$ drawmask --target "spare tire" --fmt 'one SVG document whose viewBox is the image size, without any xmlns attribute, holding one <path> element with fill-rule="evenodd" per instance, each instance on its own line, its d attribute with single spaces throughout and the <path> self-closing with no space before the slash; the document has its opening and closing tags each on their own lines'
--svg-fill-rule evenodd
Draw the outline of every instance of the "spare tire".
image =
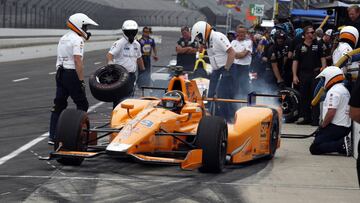
<svg viewBox="0 0 360 203">
<path fill-rule="evenodd" d="M 298 119 L 299 115 L 300 108 L 301 96 L 299 92 L 292 88 L 286 87 L 280 90 L 279 91 L 279 95 L 283 95 L 286 96 L 280 99 L 281 106 L 283 113 L 283 118 L 286 123 L 290 123 L 295 121 Z"/>
<path fill-rule="evenodd" d="M 90 91 L 95 98 L 101 101 L 107 102 L 111 102 L 116 101 L 123 97 L 127 96 L 131 91 L 131 87 L 132 87 L 129 83 L 129 74 L 127 70 L 122 66 L 115 64 L 110 64 L 112 65 L 107 65 L 97 69 L 94 73 L 90 75 L 89 82 Z"/>
</svg>

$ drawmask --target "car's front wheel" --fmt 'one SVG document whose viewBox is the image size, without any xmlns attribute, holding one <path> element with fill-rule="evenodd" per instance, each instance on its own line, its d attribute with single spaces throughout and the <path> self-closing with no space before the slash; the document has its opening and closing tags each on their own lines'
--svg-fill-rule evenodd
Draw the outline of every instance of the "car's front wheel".
<svg viewBox="0 0 360 203">
<path fill-rule="evenodd" d="M 215 173 L 222 172 L 225 162 L 226 158 L 227 146 L 228 134 L 227 125 L 224 119 L 219 117 L 213 116 L 206 116 L 201 119 L 198 127 L 197 134 L 195 142 L 197 146 L 203 150 L 202 159 L 202 165 L 199 169 L 200 172 Z"/>
<path fill-rule="evenodd" d="M 65 109 L 61 114 L 58 121 L 56 132 L 56 136 L 54 148 L 55 151 L 59 149 L 65 151 L 86 151 L 87 149 L 89 134 L 88 130 L 90 126 L 88 117 L 86 112 L 80 110 L 72 109 Z M 58 162 L 65 165 L 81 165 L 84 158 L 64 157 L 57 159 Z"/>
</svg>

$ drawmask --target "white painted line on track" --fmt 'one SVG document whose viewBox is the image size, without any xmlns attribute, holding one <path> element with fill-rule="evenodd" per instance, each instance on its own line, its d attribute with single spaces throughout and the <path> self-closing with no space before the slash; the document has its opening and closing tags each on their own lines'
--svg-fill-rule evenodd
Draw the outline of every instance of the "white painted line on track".
<svg viewBox="0 0 360 203">
<path fill-rule="evenodd" d="M 100 102 L 90 107 L 89 108 L 87 112 L 88 112 L 88 113 L 93 111 L 98 107 L 104 104 L 104 102 Z"/>
<path fill-rule="evenodd" d="M 12 80 L 14 82 L 18 82 L 22 81 L 27 80 L 30 78 L 26 77 L 24 78 L 23 78 Z"/>
<path fill-rule="evenodd" d="M 50 72 L 47 74 L 52 75 L 56 74 L 56 72 Z"/>
<path fill-rule="evenodd" d="M 98 65 L 102 63 L 103 62 L 95 62 L 94 65 Z"/>
<path fill-rule="evenodd" d="M 49 134 L 49 132 L 46 132 L 33 140 L 24 145 L 18 149 L 5 156 L 0 158 L 0 165 L 4 164 L 4 163 L 13 158 L 17 156 L 21 153 L 29 149 L 38 143 L 47 138 L 48 138 Z M 104 102 L 100 102 L 92 106 L 88 109 L 88 112 L 90 112 L 94 110 L 98 107 L 104 104 Z"/>
</svg>

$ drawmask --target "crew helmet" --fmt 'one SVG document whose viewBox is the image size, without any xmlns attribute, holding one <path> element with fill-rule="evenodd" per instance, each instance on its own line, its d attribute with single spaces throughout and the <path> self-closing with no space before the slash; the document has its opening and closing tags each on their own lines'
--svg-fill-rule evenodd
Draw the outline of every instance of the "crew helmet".
<svg viewBox="0 0 360 203">
<path fill-rule="evenodd" d="M 316 78 L 324 78 L 324 87 L 327 91 L 328 90 L 335 84 L 343 81 L 344 79 L 345 81 L 345 77 L 342 70 L 338 67 L 334 66 L 328 66 L 330 67 L 326 67 Z"/>
<path fill-rule="evenodd" d="M 68 28 L 75 32 L 86 40 L 90 39 L 91 33 L 86 31 L 88 30 L 87 26 L 90 25 L 98 26 L 98 24 L 86 15 L 82 13 L 78 13 L 71 15 L 66 23 Z"/>
<path fill-rule="evenodd" d="M 125 20 L 122 26 L 123 36 L 131 43 L 133 43 L 134 39 L 138 32 L 138 24 L 133 20 Z"/>
<path fill-rule="evenodd" d="M 208 41 L 212 28 L 211 25 L 204 21 L 197 21 L 193 26 L 191 30 L 191 42 L 193 42 L 197 37 L 199 41 L 199 43 L 203 44 L 207 41 Z"/>
<path fill-rule="evenodd" d="M 274 37 L 275 41 L 277 39 L 284 39 L 285 41 L 286 37 L 286 33 L 282 30 L 276 30 L 275 35 L 274 33 Z"/>
<path fill-rule="evenodd" d="M 340 41 L 343 41 L 348 43 L 352 45 L 352 47 L 355 47 L 358 42 L 359 34 L 358 30 L 355 27 L 351 26 L 346 26 L 342 28 L 340 32 L 340 36 L 339 37 Z"/>
</svg>

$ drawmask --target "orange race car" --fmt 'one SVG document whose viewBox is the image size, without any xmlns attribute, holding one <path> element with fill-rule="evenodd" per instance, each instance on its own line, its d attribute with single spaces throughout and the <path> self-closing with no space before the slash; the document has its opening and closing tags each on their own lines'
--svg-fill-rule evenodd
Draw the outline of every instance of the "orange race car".
<svg viewBox="0 0 360 203">
<path fill-rule="evenodd" d="M 144 97 L 137 99 L 127 99 L 123 101 L 113 110 L 109 127 L 102 127 L 90 128 L 90 123 L 86 112 L 73 109 L 66 109 L 60 116 L 57 129 L 57 138 L 54 146 L 54 152 L 50 153 L 49 159 L 55 158 L 60 163 L 66 165 L 80 165 L 85 158 L 90 158 L 102 154 L 107 154 L 119 157 L 131 157 L 141 162 L 168 164 L 178 164 L 183 169 L 198 169 L 202 172 L 221 172 L 225 164 L 237 164 L 263 157 L 271 159 L 280 145 L 280 133 L 282 113 L 281 108 L 254 104 L 254 100 L 260 96 L 282 97 L 277 95 L 263 95 L 251 94 L 248 100 L 236 100 L 213 98 L 207 98 L 199 92 L 196 80 L 186 81 L 180 74 L 176 74 L 169 82 L 166 92 L 162 98 L 150 97 Z M 234 123 L 226 123 L 223 118 L 211 115 L 205 110 L 204 101 L 240 102 L 249 104 L 236 111 Z M 109 136 L 109 144 L 104 147 L 97 146 L 97 140 L 105 136 Z M 106 133 L 100 136 L 96 133 Z"/>
</svg>

